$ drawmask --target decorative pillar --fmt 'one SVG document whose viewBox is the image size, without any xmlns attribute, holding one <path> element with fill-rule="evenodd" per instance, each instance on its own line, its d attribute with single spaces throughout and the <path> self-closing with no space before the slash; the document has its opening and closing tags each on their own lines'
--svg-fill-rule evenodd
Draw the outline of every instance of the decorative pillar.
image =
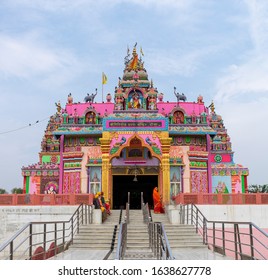
<svg viewBox="0 0 268 280">
<path fill-rule="evenodd" d="M 170 144 L 172 140 L 172 138 L 168 137 L 168 133 L 164 133 L 160 136 L 162 136 L 160 139 L 162 151 L 162 160 L 161 165 L 162 169 L 163 187 L 162 198 L 163 196 L 163 204 L 169 204 L 170 202 L 170 154 L 169 156 L 170 148 Z"/>
<path fill-rule="evenodd" d="M 101 144 L 102 158 L 102 189 L 104 193 L 105 199 L 108 199 L 109 191 L 109 183 L 110 163 L 110 153 L 109 155 L 110 149 L 110 136 L 109 132 L 103 132 L 102 138 L 99 139 Z"/>
<path fill-rule="evenodd" d="M 91 193 L 90 182 L 90 167 L 87 167 L 87 171 L 86 169 L 87 173 L 86 171 L 87 175 L 87 193 Z"/>
<path fill-rule="evenodd" d="M 207 145 L 208 159 L 207 164 L 207 168 L 208 184 L 208 193 L 212 193 L 212 177 L 211 160 L 211 139 L 209 134 L 206 135 Z"/>
<path fill-rule="evenodd" d="M 60 138 L 60 156 L 59 173 L 59 194 L 62 194 L 63 192 L 63 184 L 64 168 L 63 156 L 64 148 L 64 135 L 61 135 Z"/>
</svg>

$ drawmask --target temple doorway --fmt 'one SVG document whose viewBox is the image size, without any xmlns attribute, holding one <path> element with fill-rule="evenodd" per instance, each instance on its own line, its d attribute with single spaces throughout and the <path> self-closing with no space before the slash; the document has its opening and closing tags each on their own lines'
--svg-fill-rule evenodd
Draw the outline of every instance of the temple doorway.
<svg viewBox="0 0 268 280">
<path fill-rule="evenodd" d="M 122 206 L 124 209 L 128 198 L 128 192 L 130 192 L 130 209 L 141 209 L 141 192 L 143 192 L 144 202 L 149 204 L 150 208 L 154 207 L 153 206 L 153 197 L 152 199 L 153 188 L 158 185 L 158 175 L 137 175 L 137 181 L 133 181 L 134 177 L 133 175 L 113 175 L 113 209 L 120 209 Z"/>
</svg>

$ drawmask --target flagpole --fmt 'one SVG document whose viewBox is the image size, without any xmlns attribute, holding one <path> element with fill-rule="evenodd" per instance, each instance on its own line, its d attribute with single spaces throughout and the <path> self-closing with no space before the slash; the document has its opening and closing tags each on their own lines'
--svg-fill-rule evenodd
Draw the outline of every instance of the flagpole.
<svg viewBox="0 0 268 280">
<path fill-rule="evenodd" d="M 102 84 L 102 104 L 103 102 L 103 84 L 104 86 L 103 81 L 103 71 L 102 73 L 102 82 L 101 80 Z"/>
</svg>

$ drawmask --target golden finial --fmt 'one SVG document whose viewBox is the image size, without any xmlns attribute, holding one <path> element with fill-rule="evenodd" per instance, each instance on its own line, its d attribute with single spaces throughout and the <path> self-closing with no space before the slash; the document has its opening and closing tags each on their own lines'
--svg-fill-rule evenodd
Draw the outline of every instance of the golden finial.
<svg viewBox="0 0 268 280">
<path fill-rule="evenodd" d="M 136 42 L 133 48 L 133 53 L 132 51 L 133 57 L 136 56 L 137 52 L 136 51 L 137 42 Z"/>
<path fill-rule="evenodd" d="M 212 99 L 212 103 L 209 105 L 209 109 L 210 108 L 212 113 L 215 113 L 215 108 L 213 100 Z"/>
</svg>

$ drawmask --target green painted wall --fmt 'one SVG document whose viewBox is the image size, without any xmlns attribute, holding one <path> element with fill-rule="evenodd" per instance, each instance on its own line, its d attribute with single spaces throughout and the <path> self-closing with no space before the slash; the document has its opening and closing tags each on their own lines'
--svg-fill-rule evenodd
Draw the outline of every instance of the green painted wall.
<svg viewBox="0 0 268 280">
<path fill-rule="evenodd" d="M 242 192 L 243 193 L 245 193 L 245 176 L 241 176 Z"/>
<path fill-rule="evenodd" d="M 42 158 L 42 163 L 50 163 L 51 161 L 51 156 L 49 155 L 43 155 Z M 59 164 L 60 160 L 60 156 L 57 156 L 57 164 Z"/>
<path fill-rule="evenodd" d="M 29 188 L 30 176 L 27 176 L 26 179 L 26 192 L 28 195 L 29 191 Z"/>
</svg>

